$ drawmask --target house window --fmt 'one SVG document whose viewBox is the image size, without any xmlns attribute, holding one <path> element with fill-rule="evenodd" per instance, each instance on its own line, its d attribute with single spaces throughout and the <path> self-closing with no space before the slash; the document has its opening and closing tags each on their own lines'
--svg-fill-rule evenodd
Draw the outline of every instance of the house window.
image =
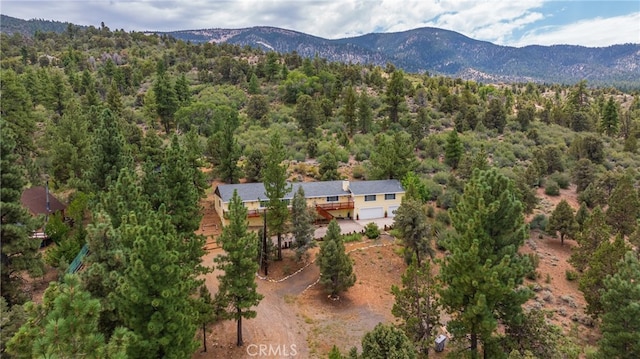
<svg viewBox="0 0 640 359">
<path fill-rule="evenodd" d="M 260 200 L 260 208 L 268 207 L 269 201 L 267 200 Z"/>
<path fill-rule="evenodd" d="M 395 200 L 396 198 L 396 197 L 395 193 L 390 193 L 392 194 L 385 194 L 385 200 Z"/>
<path fill-rule="evenodd" d="M 281 199 L 281 202 L 285 203 L 287 206 L 290 205 L 290 199 Z"/>
<path fill-rule="evenodd" d="M 338 200 L 338 196 L 328 196 L 326 199 L 327 202 L 337 202 Z"/>
<path fill-rule="evenodd" d="M 376 195 L 365 195 L 364 197 L 365 201 L 376 201 Z"/>
</svg>

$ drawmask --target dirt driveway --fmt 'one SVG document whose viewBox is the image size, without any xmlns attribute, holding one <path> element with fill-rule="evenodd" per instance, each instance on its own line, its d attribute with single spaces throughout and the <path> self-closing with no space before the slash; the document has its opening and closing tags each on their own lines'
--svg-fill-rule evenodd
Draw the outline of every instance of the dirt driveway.
<svg viewBox="0 0 640 359">
<path fill-rule="evenodd" d="M 292 267 L 283 271 L 283 267 L 293 265 L 292 252 L 284 250 L 285 261 L 273 264 L 270 273 L 273 277 L 266 279 L 257 278 L 258 290 L 264 297 L 256 309 L 257 317 L 243 322 L 243 337 L 245 345 L 239 348 L 235 346 L 236 326 L 235 321 L 227 321 L 214 325 L 207 336 L 208 352 L 198 351 L 192 358 L 323 358 L 334 344 L 346 352 L 353 346 L 358 346 L 362 336 L 378 323 L 393 320 L 390 312 L 393 301 L 388 288 L 398 281 L 405 267 L 400 257 L 393 253 L 394 244 L 392 238 L 388 237 L 380 240 L 347 243 L 346 247 L 354 261 L 357 283 L 337 301 L 329 300 L 320 285 L 315 284 L 320 276 L 316 263 L 310 263 L 296 274 L 288 276 L 284 274 L 295 271 Z M 206 276 L 206 283 L 212 294 L 217 292 L 219 271 L 215 271 Z M 203 264 L 212 267 L 214 257 L 222 253 L 221 249 L 212 249 L 203 258 Z M 319 248 L 315 248 L 310 258 L 314 258 Z"/>
</svg>

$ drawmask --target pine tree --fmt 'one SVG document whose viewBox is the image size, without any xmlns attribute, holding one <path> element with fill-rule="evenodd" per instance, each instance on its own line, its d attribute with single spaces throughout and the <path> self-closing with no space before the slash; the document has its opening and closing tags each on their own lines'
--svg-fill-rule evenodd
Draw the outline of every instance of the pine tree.
<svg viewBox="0 0 640 359">
<path fill-rule="evenodd" d="M 624 257 L 618 264 L 616 273 L 604 279 L 604 288 L 601 294 L 601 300 L 603 312 L 601 325 L 602 337 L 599 342 L 599 351 L 603 357 L 632 359 L 640 357 L 640 304 L 640 263 L 635 255 L 631 252 L 627 252 Z"/>
<path fill-rule="evenodd" d="M 576 191 L 581 192 L 585 190 L 589 184 L 591 184 L 595 179 L 595 169 L 593 163 L 589 159 L 583 158 L 578 161 L 575 166 L 573 172 L 573 181 L 576 185 Z"/>
<path fill-rule="evenodd" d="M 316 246 L 314 239 L 314 232 L 315 230 L 313 225 L 316 215 L 315 210 L 307 206 L 304 190 L 302 186 L 300 186 L 294 196 L 292 202 L 291 220 L 292 228 L 292 233 L 295 240 L 294 244 L 296 255 L 296 260 L 300 261 L 303 256 L 307 256 L 308 249 Z"/>
<path fill-rule="evenodd" d="M 254 95 L 260 94 L 260 86 L 259 81 L 255 73 L 252 73 L 250 79 L 249 78 L 248 90 L 249 94 Z"/>
<path fill-rule="evenodd" d="M 285 233 L 285 227 L 289 213 L 288 211 L 287 204 L 284 200 L 287 194 L 292 190 L 292 186 L 286 183 L 286 167 L 282 163 L 285 158 L 284 147 L 277 133 L 272 136 L 266 159 L 266 166 L 263 171 L 263 181 L 265 189 L 265 193 L 268 198 L 267 213 L 267 220 L 270 232 L 277 235 L 277 259 L 282 261 L 282 234 Z"/>
<path fill-rule="evenodd" d="M 128 350 L 129 357 L 149 358 L 154 357 L 183 358 L 191 356 L 198 346 L 195 336 L 199 324 L 198 304 L 195 295 L 203 280 L 196 278 L 205 271 L 199 261 L 193 261 L 192 256 L 201 256 L 204 252 L 194 253 L 194 249 L 173 226 L 171 219 L 162 205 L 157 212 L 150 211 L 140 216 L 140 221 L 135 214 L 129 214 L 118 230 L 119 234 L 129 251 L 127 265 L 119 280 L 113 300 L 118 314 L 126 326 L 136 335 L 137 339 Z M 200 248 L 205 243 L 199 242 Z"/>
<path fill-rule="evenodd" d="M 326 234 L 320 248 L 319 256 L 317 262 L 320 269 L 320 284 L 324 285 L 331 298 L 339 298 L 339 294 L 355 284 L 356 278 L 353 269 L 351 259 L 345 251 L 344 244 L 340 232 L 340 227 L 334 218 L 329 224 Z"/>
<path fill-rule="evenodd" d="M 405 262 L 408 264 L 412 263 L 414 255 L 418 266 L 420 268 L 426 255 L 433 258 L 434 254 L 431 244 L 431 227 L 428 222 L 426 210 L 422 202 L 419 200 L 403 197 L 400 207 L 397 210 L 394 219 L 394 227 L 399 231 L 399 237 L 403 242 L 405 246 Z"/>
<path fill-rule="evenodd" d="M 563 245 L 565 236 L 573 237 L 577 227 L 577 223 L 576 223 L 573 210 L 566 200 L 563 199 L 556 207 L 552 213 L 549 221 L 549 225 L 548 230 L 552 233 L 559 232 L 561 241 L 561 245 Z"/>
<path fill-rule="evenodd" d="M 200 201 L 204 190 L 199 182 L 200 171 L 196 164 L 189 160 L 188 153 L 180 142 L 178 137 L 174 135 L 170 145 L 165 152 L 165 156 L 159 171 L 160 179 L 157 192 L 146 192 L 147 196 L 155 196 L 158 201 L 152 201 L 153 208 L 157 209 L 160 205 L 164 205 L 171 217 L 172 222 L 179 233 L 192 235 L 199 228 L 201 218 Z"/>
<path fill-rule="evenodd" d="M 392 137 L 383 133 L 376 136 L 375 141 L 375 147 L 370 158 L 370 175 L 371 179 L 400 179 L 404 177 L 407 172 L 414 170 L 417 164 L 410 135 L 405 132 L 397 132 Z"/>
<path fill-rule="evenodd" d="M 90 164 L 89 158 L 91 157 L 90 150 L 91 143 L 89 133 L 89 122 L 85 117 L 77 101 L 72 100 L 68 105 L 64 115 L 60 119 L 56 124 L 52 123 L 47 127 L 48 141 L 47 146 L 49 150 L 51 162 L 51 173 L 55 181 L 60 185 L 65 185 L 69 181 L 73 179 L 82 179 L 85 173 L 89 170 Z"/>
<path fill-rule="evenodd" d="M 357 103 L 357 95 L 352 85 L 346 87 L 344 95 L 342 113 L 347 130 L 350 136 L 354 135 L 357 125 L 356 111 Z"/>
<path fill-rule="evenodd" d="M 416 353 L 411 342 L 403 332 L 392 325 L 379 323 L 373 330 L 365 334 L 362 340 L 362 357 L 369 359 L 416 359 Z"/>
<path fill-rule="evenodd" d="M 585 202 L 582 202 L 575 216 L 575 220 L 577 224 L 577 231 L 578 233 L 583 230 L 585 222 L 586 222 L 590 215 L 589 211 Z"/>
<path fill-rule="evenodd" d="M 123 114 L 124 106 L 122 102 L 121 94 L 119 89 L 118 89 L 115 81 L 112 82 L 107 93 L 107 99 L 106 104 L 109 109 L 117 116 L 121 116 Z"/>
<path fill-rule="evenodd" d="M 578 286 L 579 290 L 583 292 L 587 305 L 586 312 L 593 316 L 594 318 L 599 316 L 603 310 L 601 291 L 604 287 L 604 279 L 610 275 L 614 275 L 617 269 L 617 264 L 624 256 L 629 249 L 621 236 L 617 236 L 613 243 L 608 239 L 602 242 L 589 258 L 587 268 L 579 280 Z"/>
<path fill-rule="evenodd" d="M 90 184 L 97 190 L 105 190 L 111 181 L 115 181 L 121 169 L 131 165 L 132 159 L 120 125 L 119 120 L 109 109 L 104 109 L 100 115 L 98 128 L 94 130 L 91 151 L 93 155 L 92 161 L 93 165 L 89 178 Z"/>
<path fill-rule="evenodd" d="M 298 122 L 299 127 L 307 138 L 313 137 L 317 126 L 319 122 L 319 110 L 317 105 L 311 96 L 304 94 L 298 97 L 296 101 L 296 105 L 294 113 L 294 117 Z"/>
<path fill-rule="evenodd" d="M 220 157 L 221 161 L 217 167 L 216 165 L 216 171 L 222 180 L 226 183 L 238 183 L 241 176 L 240 168 L 237 163 L 241 156 L 241 149 L 234 135 L 234 128 L 229 124 L 225 124 L 223 128 L 221 140 L 223 141 L 219 144 Z"/>
<path fill-rule="evenodd" d="M 358 99 L 357 108 L 358 112 L 357 113 L 359 128 L 361 133 L 364 134 L 369 133 L 371 130 L 373 119 L 373 112 L 371 106 L 370 99 L 366 92 L 367 91 L 362 91 Z"/>
<path fill-rule="evenodd" d="M 498 133 L 502 133 L 506 124 L 507 117 L 505 107 L 500 99 L 494 98 L 489 103 L 489 107 L 483 118 L 483 123 L 487 129 L 495 129 Z"/>
<path fill-rule="evenodd" d="M 33 219 L 21 204 L 20 199 L 24 185 L 24 173 L 18 162 L 15 138 L 10 127 L 5 124 L 3 117 L 0 121 L 1 140 L 0 185 L 1 192 L 0 201 L 0 217 L 1 221 L 0 232 L 0 244 L 1 267 L 0 272 L 2 295 L 10 307 L 16 304 L 21 304 L 26 300 L 25 293 L 22 289 L 23 279 L 22 273 L 28 272 L 32 276 L 42 275 L 44 270 L 38 249 L 40 245 L 39 241 L 30 238 L 31 234 L 39 225 L 39 220 Z"/>
<path fill-rule="evenodd" d="M 191 103 L 192 99 L 191 90 L 190 92 L 189 83 L 184 73 L 182 73 L 176 81 L 175 86 L 175 91 L 177 103 L 179 107 L 187 106 Z"/>
<path fill-rule="evenodd" d="M 155 105 L 156 113 L 160 118 L 161 122 L 164 127 L 166 133 L 169 133 L 173 123 L 175 112 L 178 110 L 179 104 L 174 85 L 171 82 L 166 72 L 159 70 L 155 81 L 153 85 L 153 91 L 155 98 Z"/>
<path fill-rule="evenodd" d="M 518 253 L 518 248 L 523 244 L 527 234 L 522 211 L 522 204 L 518 201 L 511 181 L 494 168 L 487 171 L 476 171 L 465 187 L 463 195 L 451 214 L 453 225 L 459 234 L 449 245 L 450 255 L 444 259 L 440 271 L 440 277 L 444 286 L 440 293 L 443 305 L 452 316 L 447 328 L 455 337 L 464 338 L 470 335 L 472 357 L 476 359 L 478 350 L 478 341 L 484 342 L 485 353 L 500 320 L 506 324 L 517 319 L 522 310 L 521 306 L 530 296 L 529 291 L 521 288 L 524 276 L 532 269 L 529 260 Z"/>
<path fill-rule="evenodd" d="M 427 261 L 421 266 L 415 262 L 409 265 L 402 277 L 402 290 L 397 286 L 392 286 L 391 291 L 395 298 L 395 302 L 392 309 L 392 314 L 401 320 L 400 327 L 417 348 L 419 353 L 423 353 L 428 356 L 430 346 L 433 341 L 436 327 L 440 325 L 440 305 L 437 300 L 437 291 L 439 287 L 436 279 L 431 272 L 431 263 Z"/>
<path fill-rule="evenodd" d="M 613 97 L 609 97 L 609 99 L 604 108 L 600 127 L 601 131 L 609 136 L 613 136 L 617 134 L 619 125 L 619 119 L 618 108 L 615 103 Z"/>
<path fill-rule="evenodd" d="M 457 168 L 461 158 L 464 150 L 462 142 L 459 137 L 457 132 L 454 128 L 447 137 L 447 141 L 445 147 L 445 163 L 454 169 Z"/>
<path fill-rule="evenodd" d="M 14 146 L 17 153 L 23 156 L 34 150 L 33 134 L 35 130 L 35 120 L 32 113 L 33 105 L 27 90 L 19 80 L 16 74 L 13 70 L 2 70 L 0 73 L 2 80 L 0 83 L 0 93 L 2 93 L 2 105 L 0 109 L 0 116 L 3 120 L 3 126 L 9 127 L 14 137 Z"/>
<path fill-rule="evenodd" d="M 585 221 L 582 230 L 576 234 L 576 241 L 579 245 L 574 248 L 569 261 L 578 271 L 582 272 L 587 268 L 589 260 L 593 255 L 601 243 L 609 240 L 611 233 L 611 229 L 606 223 L 605 216 L 600 207 L 596 207 Z"/>
<path fill-rule="evenodd" d="M 44 293 L 43 304 L 35 304 L 31 302 L 27 305 L 29 316 L 26 322 L 8 343 L 8 351 L 17 358 L 48 357 L 118 358 L 124 357 L 127 349 L 126 343 L 133 339 L 130 334 L 123 328 L 118 329 L 117 334 L 112 337 L 112 343 L 107 343 L 104 336 L 98 329 L 98 319 L 100 311 L 100 301 L 90 297 L 89 292 L 83 290 L 77 276 L 67 275 L 62 283 L 52 282 Z M 123 346 L 116 343 L 125 338 Z"/>
<path fill-rule="evenodd" d="M 637 219 L 640 215 L 640 200 L 634 186 L 634 181 L 631 173 L 626 173 L 618 182 L 612 192 L 608 202 L 609 204 L 606 214 L 607 223 L 618 233 L 624 236 L 630 235 L 637 227 Z"/>
<path fill-rule="evenodd" d="M 218 266 L 216 267 L 225 273 L 219 277 L 220 283 L 219 287 L 218 298 L 222 298 L 229 308 L 226 314 L 227 318 L 237 320 L 237 347 L 244 344 L 242 336 L 242 318 L 250 319 L 255 317 L 257 313 L 250 309 L 257 305 L 263 297 L 257 291 L 257 285 L 255 281 L 255 274 L 258 270 L 258 264 L 255 260 L 258 256 L 258 239 L 254 233 L 248 231 L 247 210 L 238 194 L 235 190 L 230 201 L 228 214 L 230 223 L 224 227 L 221 235 L 218 240 L 226 253 L 214 259 Z"/>
<path fill-rule="evenodd" d="M 392 123 L 397 123 L 399 119 L 399 114 L 401 106 L 405 101 L 404 76 L 403 72 L 399 70 L 395 70 L 391 75 L 391 79 L 390 79 L 386 90 L 384 99 L 387 106 L 387 110 L 389 115 L 389 118 Z"/>
</svg>

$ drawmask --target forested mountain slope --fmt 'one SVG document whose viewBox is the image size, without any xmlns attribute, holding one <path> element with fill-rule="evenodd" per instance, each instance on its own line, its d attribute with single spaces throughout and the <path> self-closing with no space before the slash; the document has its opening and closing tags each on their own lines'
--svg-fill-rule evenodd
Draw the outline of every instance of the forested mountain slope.
<svg viewBox="0 0 640 359">
<path fill-rule="evenodd" d="M 338 62 L 229 44 L 184 42 L 171 36 L 71 25 L 63 32 L 40 32 L 35 36 L 0 33 L 2 161 L 2 313 L 15 319 L 3 331 L 3 349 L 11 357 L 96 355 L 100 357 L 189 357 L 198 349 L 199 328 L 213 322 L 261 316 L 255 282 L 258 238 L 244 227 L 246 211 L 240 199 L 234 199 L 233 224 L 222 234 L 223 249 L 234 255 L 217 260 L 218 272 L 236 273 L 241 282 L 227 276 L 222 287 L 206 288 L 201 280 L 215 275 L 202 266 L 205 238 L 201 236 L 202 200 L 212 189 L 210 184 L 268 181 L 271 186 L 269 234 L 285 237 L 294 227 L 277 193 L 286 189 L 286 180 L 400 179 L 408 191 L 405 222 L 397 221 L 398 251 L 410 263 L 415 252 L 426 262 L 432 247 L 453 260 L 451 266 L 433 278 L 449 289 L 429 294 L 432 298 L 454 298 L 441 307 L 429 306 L 457 323 L 450 331 L 464 348 L 470 345 L 490 356 L 576 357 L 595 350 L 613 356 L 637 352 L 638 315 L 632 315 L 638 291 L 627 283 L 638 283 L 638 257 L 640 100 L 637 93 L 581 81 L 570 84 L 519 82 L 508 84 L 405 71 L 393 64 L 377 65 Z M 545 240 L 569 242 L 576 250 L 566 277 L 577 281 L 586 306 L 575 308 L 577 330 L 603 335 L 590 342 L 572 330 L 552 327 L 543 319 L 561 316 L 563 312 L 530 312 L 525 321 L 523 309 L 554 299 L 544 294 L 544 277 L 535 271 L 536 255 L 525 256 L 521 251 L 532 229 Z M 69 203 L 67 218 L 51 215 L 46 229 L 57 244 L 41 252 L 30 240 L 29 231 L 43 222 L 19 210 L 19 191 L 28 186 L 43 185 L 48 181 L 51 190 Z M 32 277 L 37 278 L 42 262 L 63 272 L 84 244 L 91 250 L 82 272 L 50 287 L 41 303 L 28 304 Z M 419 339 L 401 338 L 413 330 L 380 328 L 400 337 L 405 350 L 421 349 Z M 540 201 L 540 190 L 548 196 L 572 195 L 573 205 Z M 471 280 L 454 283 L 455 278 L 481 273 L 482 286 L 463 286 Z M 343 238 L 334 236 L 328 253 L 344 252 Z M 326 356 L 331 343 L 324 343 L 312 349 L 318 358 Z M 464 316 L 472 302 L 482 314 L 481 320 Z M 477 295 L 490 300 L 470 301 Z"/>
</svg>

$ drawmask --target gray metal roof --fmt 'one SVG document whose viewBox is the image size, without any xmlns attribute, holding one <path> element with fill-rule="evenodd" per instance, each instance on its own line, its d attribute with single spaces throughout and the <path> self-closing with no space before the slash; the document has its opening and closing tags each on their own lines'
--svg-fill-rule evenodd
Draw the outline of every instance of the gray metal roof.
<svg viewBox="0 0 640 359">
<path fill-rule="evenodd" d="M 403 193 L 404 190 L 401 184 L 398 180 L 393 179 L 391 180 L 382 180 L 364 181 L 360 181 L 350 182 L 349 187 L 351 191 L 354 195 L 384 194 L 391 193 Z"/>
<path fill-rule="evenodd" d="M 292 186 L 292 191 L 285 196 L 285 199 L 292 199 L 300 186 L 303 188 L 306 198 L 317 198 L 331 196 L 342 196 L 352 194 L 357 195 L 393 193 L 400 193 L 405 192 L 398 180 L 359 181 L 355 182 L 349 182 L 349 187 L 350 191 L 343 190 L 343 181 L 337 180 L 338 181 L 302 182 L 290 183 Z M 216 192 L 221 198 L 224 203 L 229 202 L 232 197 L 234 190 L 237 190 L 239 195 L 243 202 L 251 202 L 259 200 L 268 200 L 263 183 L 247 183 L 243 184 L 222 184 L 217 187 Z"/>
<path fill-rule="evenodd" d="M 342 196 L 351 194 L 347 189 L 347 191 L 343 190 L 343 181 L 338 180 L 336 181 L 306 182 L 298 183 L 294 183 L 292 192 L 294 195 L 300 186 L 302 187 L 305 193 L 305 198 L 317 198 L 331 196 Z"/>
<path fill-rule="evenodd" d="M 291 200 L 301 185 L 307 198 L 313 198 L 331 196 L 339 196 L 348 195 L 351 193 L 343 190 L 342 181 L 323 181 L 319 182 L 288 183 L 292 185 L 292 190 L 284 197 Z M 244 184 L 222 184 L 217 187 L 216 191 L 224 202 L 228 202 L 231 200 L 234 190 L 237 190 L 239 195 L 243 202 L 251 202 L 259 200 L 268 200 L 263 183 L 246 183 Z"/>
</svg>

